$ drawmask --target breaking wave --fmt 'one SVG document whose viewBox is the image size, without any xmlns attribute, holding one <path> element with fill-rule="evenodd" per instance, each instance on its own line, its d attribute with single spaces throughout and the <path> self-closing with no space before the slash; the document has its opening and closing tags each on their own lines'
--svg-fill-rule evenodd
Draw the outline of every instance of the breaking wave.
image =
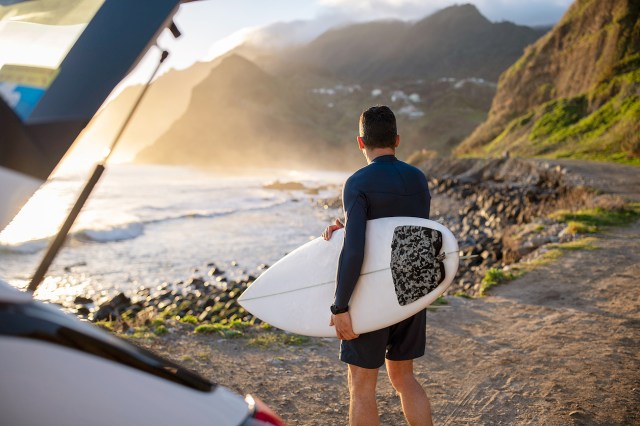
<svg viewBox="0 0 640 426">
<path fill-rule="evenodd" d="M 203 219 L 227 216 L 239 213 L 267 210 L 287 203 L 290 200 L 281 200 L 276 202 L 272 202 L 246 209 L 230 209 L 210 211 L 203 211 L 199 210 L 182 212 L 172 215 L 144 220 L 134 221 L 118 224 L 101 225 L 94 227 L 82 228 L 71 232 L 70 237 L 82 242 L 90 242 L 105 243 L 129 240 L 137 238 L 144 234 L 145 228 L 148 225 L 187 219 Z M 0 252 L 5 252 L 19 254 L 33 254 L 46 248 L 49 242 L 52 237 L 48 238 L 23 242 L 15 244 L 0 244 Z"/>
</svg>

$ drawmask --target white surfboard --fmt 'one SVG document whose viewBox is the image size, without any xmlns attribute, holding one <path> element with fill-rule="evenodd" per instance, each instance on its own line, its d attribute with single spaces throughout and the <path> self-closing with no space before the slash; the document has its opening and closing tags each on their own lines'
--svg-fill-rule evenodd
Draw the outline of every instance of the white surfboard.
<svg viewBox="0 0 640 426">
<path fill-rule="evenodd" d="M 457 240 L 447 228 L 438 222 L 425 219 L 409 217 L 392 217 L 367 221 L 365 255 L 361 273 L 349 305 L 354 332 L 361 333 L 373 331 L 402 321 L 433 303 L 450 285 L 458 268 L 459 260 Z M 241 306 L 265 322 L 284 330 L 303 335 L 321 337 L 335 337 L 335 329 L 329 325 L 331 314 L 329 308 L 333 302 L 335 290 L 337 265 L 344 238 L 344 229 L 335 231 L 329 241 L 318 238 L 298 248 L 277 262 L 262 274 L 238 299 Z M 404 249 L 392 249 L 392 241 L 396 248 L 405 228 L 410 226 L 418 235 L 431 229 L 440 231 L 442 238 L 442 247 L 439 252 L 444 279 L 427 293 L 414 293 L 408 298 L 399 287 L 403 287 L 402 265 L 397 262 L 403 258 Z M 392 256 L 394 261 L 392 273 Z"/>
</svg>

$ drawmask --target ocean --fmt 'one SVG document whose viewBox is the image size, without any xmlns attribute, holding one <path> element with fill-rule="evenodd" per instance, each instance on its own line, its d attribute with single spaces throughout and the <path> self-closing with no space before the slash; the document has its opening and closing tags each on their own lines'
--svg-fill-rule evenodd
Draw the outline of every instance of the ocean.
<svg viewBox="0 0 640 426">
<path fill-rule="evenodd" d="M 325 208 L 318 200 L 337 196 L 348 173 L 314 171 L 260 170 L 250 174 L 220 173 L 180 167 L 124 164 L 109 166 L 81 213 L 68 238 L 36 294 L 37 298 L 68 305 L 78 294 L 100 299 L 122 291 L 129 292 L 141 288 L 155 288 L 165 283 L 172 285 L 192 277 L 206 277 L 213 264 L 230 275 L 258 275 L 260 265 L 270 265 L 295 248 L 320 235 L 325 226 L 341 214 L 339 209 Z M 0 234 L 0 278 L 19 288 L 25 288 L 43 256 L 50 238 L 60 225 L 85 182 L 86 175 L 59 175 L 45 183 L 14 222 Z M 315 190 L 288 190 L 266 189 L 264 185 L 275 181 L 300 183 Z"/>
</svg>

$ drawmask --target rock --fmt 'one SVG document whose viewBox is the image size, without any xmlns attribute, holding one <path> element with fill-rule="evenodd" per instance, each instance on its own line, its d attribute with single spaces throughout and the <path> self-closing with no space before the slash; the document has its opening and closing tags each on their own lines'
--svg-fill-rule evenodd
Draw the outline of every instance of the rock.
<svg viewBox="0 0 640 426">
<path fill-rule="evenodd" d="M 80 296 L 76 296 L 74 300 L 74 304 L 83 305 L 85 305 L 94 303 L 93 299 L 86 297 Z"/>
<path fill-rule="evenodd" d="M 90 314 L 90 310 L 84 306 L 78 306 L 76 310 L 76 314 L 82 316 L 87 316 Z"/>
<path fill-rule="evenodd" d="M 213 268 L 209 270 L 208 275 L 212 277 L 215 276 L 219 276 L 224 274 L 225 272 L 216 267 L 213 267 Z"/>
<path fill-rule="evenodd" d="M 303 190 L 307 188 L 301 183 L 297 182 L 285 182 L 275 181 L 275 182 L 268 184 L 263 185 L 263 188 L 267 189 L 284 190 Z"/>
<path fill-rule="evenodd" d="M 117 315 L 112 307 L 108 305 L 103 305 L 95 312 L 93 316 L 93 320 L 94 322 L 107 320 L 114 319 L 118 316 Z"/>
<path fill-rule="evenodd" d="M 191 286 L 197 288 L 204 288 L 204 286 L 205 282 L 203 278 L 199 277 L 195 277 L 190 279 L 184 284 L 187 286 Z"/>
</svg>

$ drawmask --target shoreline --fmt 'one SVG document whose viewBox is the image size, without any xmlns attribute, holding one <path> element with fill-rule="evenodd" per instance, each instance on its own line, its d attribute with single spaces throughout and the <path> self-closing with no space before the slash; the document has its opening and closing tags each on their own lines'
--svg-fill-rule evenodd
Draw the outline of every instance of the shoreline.
<svg viewBox="0 0 640 426">
<path fill-rule="evenodd" d="M 569 205 L 573 210 L 583 207 L 595 207 L 622 208 L 621 200 L 605 195 L 598 195 L 586 188 L 566 183 L 570 180 L 566 169 L 514 159 L 501 159 L 476 161 L 448 159 L 433 167 L 430 162 L 419 166 L 426 172 L 430 171 L 429 182 L 432 194 L 432 219 L 441 221 L 458 236 L 462 255 L 474 255 L 478 257 L 462 261 L 456 278 L 445 294 L 472 297 L 482 296 L 487 288 L 502 280 L 514 277 L 512 266 L 522 259 L 532 262 L 544 257 L 548 247 L 569 244 L 581 235 L 567 219 L 548 216 L 552 212 Z M 253 324 L 256 320 L 234 301 L 239 295 L 269 265 L 261 264 L 250 272 L 234 263 L 223 266 L 210 262 L 206 265 L 196 265 L 193 269 L 194 273 L 187 279 L 117 294 L 107 299 L 93 300 L 81 295 L 65 306 L 67 310 L 95 322 L 120 320 L 124 314 L 123 329 L 131 329 L 130 322 L 140 327 L 146 322 L 169 318 L 201 324 L 218 323 L 225 325 L 234 321 Z M 323 198 L 319 197 L 308 200 L 320 211 L 339 208 L 341 204 L 341 197 Z M 297 182 L 278 182 L 270 188 L 275 191 L 291 190 L 314 191 Z M 141 313 L 145 320 L 135 319 Z"/>
</svg>

